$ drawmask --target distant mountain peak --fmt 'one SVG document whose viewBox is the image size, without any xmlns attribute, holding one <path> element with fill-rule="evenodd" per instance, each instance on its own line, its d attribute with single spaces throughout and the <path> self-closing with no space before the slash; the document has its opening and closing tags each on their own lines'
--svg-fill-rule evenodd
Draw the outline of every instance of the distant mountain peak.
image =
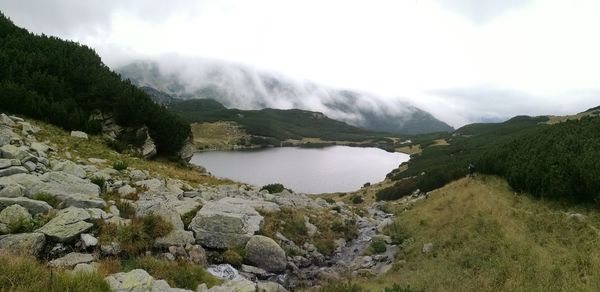
<svg viewBox="0 0 600 292">
<path fill-rule="evenodd" d="M 174 98 L 181 99 L 193 99 L 204 98 L 213 99 L 228 107 L 248 110 L 265 108 L 286 109 L 296 108 L 323 113 L 327 117 L 369 130 L 407 134 L 452 131 L 452 127 L 434 117 L 429 113 L 400 100 L 388 100 L 371 94 L 354 91 L 333 89 L 310 82 L 298 81 L 272 73 L 263 72 L 241 65 L 211 60 L 197 60 L 192 62 L 174 61 L 164 66 L 155 61 L 137 61 L 117 69 L 123 78 L 129 79 L 134 84 L 140 87 L 152 87 Z"/>
</svg>

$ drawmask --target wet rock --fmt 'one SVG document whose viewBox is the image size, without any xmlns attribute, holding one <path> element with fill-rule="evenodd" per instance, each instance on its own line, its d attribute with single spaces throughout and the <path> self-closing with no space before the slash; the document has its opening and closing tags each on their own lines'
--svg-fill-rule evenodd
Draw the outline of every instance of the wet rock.
<svg viewBox="0 0 600 292">
<path fill-rule="evenodd" d="M 237 270 L 232 266 L 228 264 L 221 264 L 219 265 L 213 265 L 209 266 L 206 270 L 211 274 L 216 277 L 222 279 L 230 280 L 239 279 L 241 278 Z"/>
<path fill-rule="evenodd" d="M 246 260 L 260 268 L 270 272 L 280 272 L 284 271 L 287 263 L 287 259 L 284 251 L 273 239 L 263 236 L 255 235 L 246 243 Z"/>
</svg>

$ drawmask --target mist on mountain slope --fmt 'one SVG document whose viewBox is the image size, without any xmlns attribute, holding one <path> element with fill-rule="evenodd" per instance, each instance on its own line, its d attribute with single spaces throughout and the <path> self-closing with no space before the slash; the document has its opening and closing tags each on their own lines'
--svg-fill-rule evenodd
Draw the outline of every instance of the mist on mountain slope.
<svg viewBox="0 0 600 292">
<path fill-rule="evenodd" d="M 294 108 L 321 112 L 334 119 L 367 129 L 407 134 L 412 134 L 453 130 L 450 126 L 436 119 L 432 115 L 401 100 L 390 100 L 362 92 L 329 88 L 311 82 L 296 80 L 273 73 L 258 70 L 245 66 L 216 60 L 172 58 L 154 61 L 136 61 L 115 70 L 124 78 L 129 79 L 137 86 L 149 86 L 179 99 L 204 98 L 215 99 L 230 108 L 247 109 L 259 109 L 266 108 L 289 109 Z"/>
</svg>

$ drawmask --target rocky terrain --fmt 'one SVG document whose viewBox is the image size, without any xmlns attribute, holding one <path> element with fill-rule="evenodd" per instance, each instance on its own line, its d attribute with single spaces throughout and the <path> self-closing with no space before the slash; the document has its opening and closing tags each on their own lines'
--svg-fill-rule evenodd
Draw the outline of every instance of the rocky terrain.
<svg viewBox="0 0 600 292">
<path fill-rule="evenodd" d="M 255 186 L 235 184 L 211 184 L 171 177 L 163 165 L 150 171 L 141 167 L 129 167 L 126 162 L 71 153 L 66 145 L 38 140 L 40 128 L 18 117 L 0 114 L 0 235 L 0 254 L 35 257 L 50 268 L 71 270 L 75 273 L 96 273 L 107 259 L 122 261 L 144 255 L 164 261 L 185 262 L 200 266 L 219 279 L 218 285 L 204 283 L 194 287 L 196 291 L 279 291 L 303 289 L 317 286 L 324 281 L 338 280 L 351 275 L 376 275 L 390 270 L 396 248 L 388 237 L 379 234 L 384 226 L 391 223 L 391 215 L 380 210 L 374 204 L 361 213 L 344 203 L 321 199 L 287 191 L 272 194 Z M 105 280 L 113 291 L 184 291 L 142 269 L 129 269 L 105 275 Z M 158 236 L 141 237 L 142 247 L 134 246 L 128 230 L 133 231 L 140 223 L 156 227 L 163 221 L 169 226 Z M 88 134 L 74 131 L 70 133 L 70 141 L 88 141 Z M 384 251 L 377 254 L 371 251 L 371 243 L 376 240 L 384 243 Z"/>
</svg>

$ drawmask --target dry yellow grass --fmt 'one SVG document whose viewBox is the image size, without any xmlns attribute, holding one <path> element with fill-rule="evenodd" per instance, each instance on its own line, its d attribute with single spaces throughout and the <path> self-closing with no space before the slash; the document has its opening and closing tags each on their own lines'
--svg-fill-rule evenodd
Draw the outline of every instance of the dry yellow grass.
<svg viewBox="0 0 600 292">
<path fill-rule="evenodd" d="M 422 153 L 422 149 L 420 145 L 411 145 L 409 146 L 405 146 L 396 148 L 395 151 L 398 152 L 407 154 L 412 155 L 418 155 Z"/>
<path fill-rule="evenodd" d="M 575 210 L 552 203 L 533 199 L 527 196 L 514 194 L 503 179 L 483 176 L 475 179 L 461 179 L 431 193 L 428 199 L 417 202 L 404 211 L 405 206 L 393 205 L 398 213 L 396 224 L 387 230 L 395 239 L 405 239 L 393 270 L 384 276 L 366 281 L 362 278 L 355 281 L 370 291 L 378 291 L 395 283 L 417 290 L 432 291 L 600 291 L 600 259 L 599 238 L 600 214 L 596 211 Z M 433 243 L 435 252 L 428 254 L 422 253 L 423 243 Z M 568 216 L 568 212 L 577 212 L 587 216 L 582 221 Z"/>
<path fill-rule="evenodd" d="M 193 142 L 197 149 L 204 150 L 202 149 L 219 150 L 229 150 L 244 144 L 250 140 L 250 136 L 235 122 L 216 122 L 214 123 L 195 123 L 191 124 L 191 128 L 193 137 Z"/>
<path fill-rule="evenodd" d="M 434 144 L 430 145 L 433 146 L 446 146 L 451 145 L 446 141 L 448 140 L 442 139 L 436 139 L 438 140 L 434 140 Z"/>
</svg>

